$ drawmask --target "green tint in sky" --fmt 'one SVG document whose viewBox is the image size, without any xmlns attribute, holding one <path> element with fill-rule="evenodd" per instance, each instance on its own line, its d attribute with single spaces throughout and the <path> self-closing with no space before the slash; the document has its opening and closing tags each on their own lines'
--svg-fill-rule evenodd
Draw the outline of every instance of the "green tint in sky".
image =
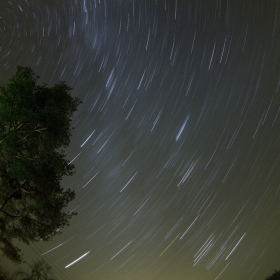
<svg viewBox="0 0 280 280">
<path fill-rule="evenodd" d="M 1 63 L 0 82 L 5 83 L 15 72 L 17 65 L 30 66 L 45 82 L 51 84 L 63 79 L 73 89 L 72 93 L 84 101 L 72 120 L 75 128 L 67 154 L 76 166 L 76 175 L 63 179 L 62 186 L 75 190 L 76 198 L 68 208 L 79 212 L 62 234 L 46 244 L 41 242 L 32 245 L 25 259 L 30 259 L 42 254 L 54 267 L 59 279 L 129 280 L 133 279 L 174 280 L 233 280 L 264 279 L 280 267 L 280 54 L 280 1 L 245 1 L 117 0 L 21 1 L 11 0 L 0 2 L 0 57 Z"/>
</svg>

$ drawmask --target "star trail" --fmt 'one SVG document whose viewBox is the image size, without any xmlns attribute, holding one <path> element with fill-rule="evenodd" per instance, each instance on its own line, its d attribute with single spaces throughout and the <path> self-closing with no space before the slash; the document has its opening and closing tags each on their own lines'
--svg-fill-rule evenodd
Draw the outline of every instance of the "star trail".
<svg viewBox="0 0 280 280">
<path fill-rule="evenodd" d="M 17 65 L 31 67 L 40 77 L 40 81 L 51 85 L 62 79 L 73 88 L 72 93 L 83 101 L 72 120 L 73 130 L 70 146 L 66 149 L 67 157 L 76 167 L 74 176 L 63 179 L 62 186 L 76 191 L 76 198 L 69 206 L 69 211 L 77 211 L 78 215 L 70 219 L 70 226 L 63 229 L 63 233 L 49 242 L 39 242 L 30 245 L 25 256 L 28 261 L 41 256 L 51 264 L 59 279 L 84 279 L 107 280 L 133 279 L 176 280 L 182 279 L 209 280 L 245 280 L 264 279 L 280 267 L 280 23 L 280 1 L 132 0 L 70 0 L 66 1 L 16 0 L 0 0 L 0 83 L 6 83 L 15 72 Z"/>
</svg>

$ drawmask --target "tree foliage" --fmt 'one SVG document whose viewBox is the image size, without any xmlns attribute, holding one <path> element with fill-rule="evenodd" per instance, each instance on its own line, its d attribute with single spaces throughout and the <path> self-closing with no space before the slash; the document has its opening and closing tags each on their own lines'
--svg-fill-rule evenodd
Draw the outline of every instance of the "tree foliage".
<svg viewBox="0 0 280 280">
<path fill-rule="evenodd" d="M 17 239 L 27 244 L 32 241 L 45 240 L 50 240 L 53 236 L 61 233 L 61 229 L 69 223 L 68 221 L 74 213 L 67 213 L 63 210 L 75 196 L 74 192 L 69 189 L 65 190 L 60 185 L 63 176 L 72 176 L 74 167 L 66 158 L 64 150 L 70 143 L 71 129 L 70 125 L 72 116 L 81 102 L 77 97 L 73 98 L 69 93 L 71 89 L 65 82 L 60 82 L 51 87 L 35 84 L 38 78 L 30 68 L 18 66 L 16 74 L 12 77 L 6 85 L 0 86 L 0 247 L 4 255 L 15 262 L 22 262 L 22 257 L 19 248 L 13 244 L 13 239 Z"/>
</svg>

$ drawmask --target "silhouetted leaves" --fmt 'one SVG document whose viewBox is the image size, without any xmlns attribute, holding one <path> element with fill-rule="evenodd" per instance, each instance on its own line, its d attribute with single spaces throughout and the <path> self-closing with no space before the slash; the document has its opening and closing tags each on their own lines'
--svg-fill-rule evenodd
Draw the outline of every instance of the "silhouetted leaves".
<svg viewBox="0 0 280 280">
<path fill-rule="evenodd" d="M 69 189 L 65 190 L 61 187 L 60 183 L 63 176 L 73 176 L 74 165 L 67 160 L 63 149 L 70 144 L 71 129 L 70 124 L 72 116 L 81 102 L 78 98 L 73 98 L 69 93 L 71 88 L 62 81 L 51 87 L 36 84 L 37 77 L 29 67 L 18 67 L 16 73 L 6 85 L 0 87 L 0 243 L 1 249 L 5 256 L 16 262 L 22 262 L 19 248 L 13 245 L 12 239 L 16 238 L 27 244 L 31 241 L 50 240 L 53 236 L 61 233 L 61 229 L 68 224 L 68 220 L 76 213 L 67 213 L 62 211 L 75 196 L 74 192 Z"/>
</svg>

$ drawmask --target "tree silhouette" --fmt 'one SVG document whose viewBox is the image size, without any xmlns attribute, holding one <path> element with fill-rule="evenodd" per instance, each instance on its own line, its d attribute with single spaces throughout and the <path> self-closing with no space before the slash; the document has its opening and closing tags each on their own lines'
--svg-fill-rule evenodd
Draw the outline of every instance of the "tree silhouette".
<svg viewBox="0 0 280 280">
<path fill-rule="evenodd" d="M 13 280 L 13 277 L 10 275 L 9 275 L 8 271 L 7 271 L 0 266 L 0 280 Z"/>
<path fill-rule="evenodd" d="M 29 67 L 18 67 L 16 73 L 5 86 L 0 86 L 0 248 L 5 256 L 15 262 L 22 262 L 20 249 L 13 244 L 13 239 L 17 239 L 27 244 L 32 241 L 37 241 L 41 239 L 45 241 L 49 240 L 55 235 L 60 234 L 63 227 L 69 224 L 68 220 L 75 214 L 63 211 L 70 201 L 74 199 L 75 193 L 69 189 L 65 190 L 60 185 L 63 176 L 73 176 L 74 165 L 67 160 L 63 149 L 69 145 L 71 128 L 70 124 L 72 116 L 81 102 L 77 97 L 73 98 L 69 93 L 71 88 L 62 81 L 51 87 L 36 84 L 37 77 Z"/>
<path fill-rule="evenodd" d="M 280 280 L 280 271 L 275 270 L 275 272 L 270 276 L 265 279 L 266 280 Z"/>
<path fill-rule="evenodd" d="M 47 262 L 42 259 L 38 259 L 35 263 L 34 261 L 30 266 L 30 268 L 27 272 L 21 269 L 13 273 L 8 273 L 5 269 L 0 266 L 0 280 L 55 280 L 57 279 L 54 275 L 52 268 Z"/>
</svg>

